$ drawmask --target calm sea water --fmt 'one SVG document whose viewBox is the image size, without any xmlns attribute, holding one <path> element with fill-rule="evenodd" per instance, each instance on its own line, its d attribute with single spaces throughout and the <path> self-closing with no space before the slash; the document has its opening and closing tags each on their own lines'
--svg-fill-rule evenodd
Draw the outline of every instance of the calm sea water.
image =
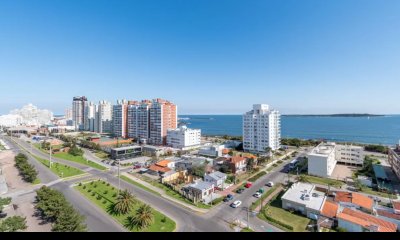
<svg viewBox="0 0 400 240">
<path fill-rule="evenodd" d="M 281 116 L 281 125 L 282 137 L 289 137 L 307 139 L 322 139 L 341 142 L 346 142 L 373 143 L 378 144 L 393 145 L 399 142 L 400 136 L 400 115 L 388 115 L 381 117 L 315 117 Z M 242 135 L 242 115 L 180 115 L 181 121 L 186 122 L 188 127 L 201 129 L 203 135 L 227 135 L 238 136 Z"/>
</svg>

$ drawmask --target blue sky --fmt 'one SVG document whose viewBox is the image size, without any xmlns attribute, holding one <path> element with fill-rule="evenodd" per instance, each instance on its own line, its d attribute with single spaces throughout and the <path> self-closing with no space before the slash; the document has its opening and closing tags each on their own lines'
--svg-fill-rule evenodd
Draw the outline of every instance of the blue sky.
<svg viewBox="0 0 400 240">
<path fill-rule="evenodd" d="M 285 113 L 341 113 L 345 112 L 400 113 L 400 1 L 396 0 L 272 0 L 171 0 L 147 1 L 123 0 L 114 1 L 108 0 L 39 0 L 35 1 L 1 0 L 0 8 L 0 114 L 29 103 L 60 113 L 70 104 L 74 95 L 84 95 L 94 101 L 105 99 L 112 101 L 122 98 L 137 100 L 159 97 L 169 99 L 178 105 L 180 114 L 230 114 L 241 113 L 250 109 L 253 103 L 267 103 Z"/>
</svg>

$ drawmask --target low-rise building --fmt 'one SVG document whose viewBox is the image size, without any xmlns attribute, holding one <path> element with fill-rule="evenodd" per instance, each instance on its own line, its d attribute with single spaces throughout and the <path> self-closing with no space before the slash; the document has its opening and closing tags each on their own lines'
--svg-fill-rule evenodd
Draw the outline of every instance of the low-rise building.
<svg viewBox="0 0 400 240">
<path fill-rule="evenodd" d="M 337 191 L 335 193 L 335 201 L 337 202 L 343 207 L 351 208 L 361 210 L 365 212 L 371 213 L 373 209 L 374 203 L 373 199 L 361 194 L 353 192 Z"/>
<path fill-rule="evenodd" d="M 172 170 L 163 174 L 161 180 L 162 183 L 174 184 L 175 183 L 188 183 L 193 182 L 193 176 L 190 174 L 189 174 L 187 170 L 182 170 L 176 171 Z"/>
<path fill-rule="evenodd" d="M 177 149 L 186 150 L 192 149 L 200 146 L 201 142 L 201 130 L 199 129 L 192 129 L 186 127 L 186 126 L 182 126 L 176 129 L 171 129 L 167 130 L 167 145 Z"/>
<path fill-rule="evenodd" d="M 325 193 L 317 191 L 316 192 L 315 185 L 299 182 L 292 185 L 285 193 L 281 198 L 282 202 L 282 208 L 289 210 L 297 211 L 311 219 L 318 219 L 318 217 L 326 199 Z"/>
<path fill-rule="evenodd" d="M 225 158 L 224 163 L 225 164 L 229 167 L 232 173 L 235 174 L 243 172 L 247 171 L 246 170 L 248 160 L 246 157 L 238 156 L 231 156 L 233 157 L 229 157 Z"/>
<path fill-rule="evenodd" d="M 183 194 L 185 197 L 191 200 L 196 203 L 199 202 L 203 202 L 208 203 L 208 201 L 214 192 L 214 184 L 209 182 L 206 182 L 201 180 L 182 188 Z"/>
<path fill-rule="evenodd" d="M 111 159 L 116 160 L 126 159 L 133 158 L 139 156 L 141 156 L 142 152 L 142 147 L 140 146 L 128 146 L 124 147 L 116 148 L 111 148 L 111 153 L 110 151 Z"/>
<path fill-rule="evenodd" d="M 204 181 L 207 182 L 213 183 L 215 187 L 221 189 L 221 190 L 225 189 L 225 182 L 227 179 L 227 175 L 221 172 L 217 171 L 216 171 L 209 174 L 205 174 L 204 177 Z"/>
<path fill-rule="evenodd" d="M 143 154 L 159 157 L 160 155 L 164 155 L 167 151 L 167 149 L 163 147 L 148 145 L 144 145 L 142 148 Z"/>
<path fill-rule="evenodd" d="M 388 161 L 391 166 L 392 169 L 396 175 L 399 180 L 400 178 L 400 143 L 398 144 L 397 144 L 395 148 L 389 148 L 388 155 Z"/>
<path fill-rule="evenodd" d="M 362 166 L 364 161 L 363 148 L 358 146 L 348 145 L 342 145 L 331 142 L 322 143 L 313 149 L 308 155 L 308 174 L 326 178 L 330 177 L 337 163 L 340 163 L 348 165 Z"/>
<path fill-rule="evenodd" d="M 393 223 L 397 225 L 397 230 L 400 231 L 400 214 L 396 214 L 395 209 L 386 207 L 378 205 L 374 208 L 375 215 L 379 218 Z"/>
<path fill-rule="evenodd" d="M 208 145 L 199 149 L 198 154 L 201 155 L 211 157 L 221 157 L 223 155 L 222 152 L 225 147 L 224 145 Z"/>
<path fill-rule="evenodd" d="M 337 216 L 338 220 L 338 226 L 345 229 L 350 232 L 396 232 L 397 226 L 393 223 L 379 218 L 366 213 L 348 208 L 344 208 Z"/>
</svg>

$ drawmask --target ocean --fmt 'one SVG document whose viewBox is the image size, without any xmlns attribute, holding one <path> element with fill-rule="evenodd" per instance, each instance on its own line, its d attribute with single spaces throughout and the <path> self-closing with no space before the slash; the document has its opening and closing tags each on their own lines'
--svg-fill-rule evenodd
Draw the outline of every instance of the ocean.
<svg viewBox="0 0 400 240">
<path fill-rule="evenodd" d="M 400 115 L 385 115 L 387 116 L 371 117 L 331 117 L 301 116 L 281 116 L 281 134 L 283 138 L 322 139 L 329 141 L 367 143 L 376 144 L 393 145 L 399 142 L 400 138 Z M 185 122 L 189 128 L 197 128 L 201 129 L 203 135 L 219 135 L 242 136 L 242 115 L 179 115 L 180 122 Z"/>
</svg>

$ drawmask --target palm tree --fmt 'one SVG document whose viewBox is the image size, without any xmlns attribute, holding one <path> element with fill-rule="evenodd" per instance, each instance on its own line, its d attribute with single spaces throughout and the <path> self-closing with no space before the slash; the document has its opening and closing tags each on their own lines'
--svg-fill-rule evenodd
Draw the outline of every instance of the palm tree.
<svg viewBox="0 0 400 240">
<path fill-rule="evenodd" d="M 128 190 L 123 190 L 125 191 L 120 192 L 117 198 L 117 200 L 113 207 L 114 212 L 118 214 L 125 214 L 129 212 L 132 208 L 134 204 L 136 201 L 136 197 L 129 192 Z"/>
<path fill-rule="evenodd" d="M 153 223 L 154 219 L 154 214 L 150 206 L 146 204 L 142 204 L 136 211 L 136 213 L 133 217 L 132 215 L 128 220 L 131 227 L 136 227 L 139 229 L 143 229 L 147 227 Z"/>
</svg>

